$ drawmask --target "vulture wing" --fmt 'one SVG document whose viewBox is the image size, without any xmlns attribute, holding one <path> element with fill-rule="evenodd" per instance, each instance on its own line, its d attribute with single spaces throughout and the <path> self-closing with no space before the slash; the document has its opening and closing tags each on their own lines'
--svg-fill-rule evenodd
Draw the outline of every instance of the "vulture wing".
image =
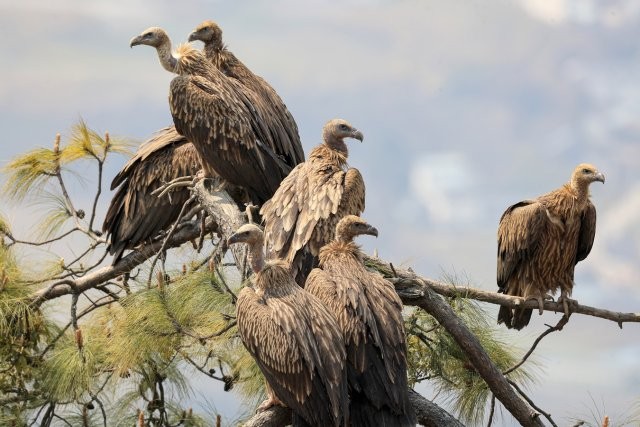
<svg viewBox="0 0 640 427">
<path fill-rule="evenodd" d="M 347 355 L 349 384 L 351 388 L 351 416 L 353 425 L 415 425 L 407 393 L 407 379 L 406 348 L 402 314 L 402 304 L 392 285 L 379 275 L 370 273 L 360 266 L 334 262 L 331 266 L 324 265 L 322 269 L 316 268 L 309 274 L 304 289 L 316 296 L 335 314 L 344 336 Z"/>
<path fill-rule="evenodd" d="M 162 130 L 155 136 L 140 147 L 136 154 L 124 167 L 112 182 L 112 189 L 120 186 L 113 198 L 107 212 L 102 228 L 110 237 L 109 252 L 114 255 L 113 263 L 119 261 L 125 249 L 132 249 L 142 243 L 150 241 L 157 236 L 160 231 L 166 230 L 177 220 L 183 205 L 190 197 L 189 189 L 179 189 L 171 192 L 169 197 L 160 198 L 150 193 L 165 183 L 182 176 L 193 175 L 200 169 L 200 158 L 193 145 L 176 131 L 174 127 L 169 127 Z"/>
<path fill-rule="evenodd" d="M 578 240 L 578 244 L 575 264 L 583 260 L 589 255 L 592 248 L 595 236 L 596 226 L 596 211 L 595 207 L 591 201 L 588 201 L 587 206 L 581 217 L 581 225 Z"/>
<path fill-rule="evenodd" d="M 536 200 L 525 200 L 510 206 L 503 214 L 500 220 L 498 231 L 497 283 L 501 291 L 505 291 L 505 287 L 509 278 L 517 269 L 520 264 L 532 256 L 548 221 L 545 207 Z"/>
<path fill-rule="evenodd" d="M 291 169 L 273 151 L 264 141 L 269 141 L 268 133 L 261 118 L 251 104 L 250 100 L 238 90 L 233 84 L 221 85 L 199 76 L 178 76 L 173 79 L 170 86 L 169 102 L 176 129 L 194 143 L 209 170 L 216 172 L 224 179 L 247 190 L 252 201 L 261 204 L 270 198 Z"/>
<path fill-rule="evenodd" d="M 302 291 L 280 298 L 261 298 L 250 288 L 245 288 L 240 292 L 237 304 L 237 314 L 238 328 L 244 344 L 257 362 L 266 379 L 278 398 L 309 423 L 313 425 L 339 425 L 338 421 L 343 416 L 342 411 L 347 407 L 345 387 L 346 383 L 343 379 L 344 353 L 344 346 L 341 335 L 332 316 L 317 299 Z"/>
</svg>

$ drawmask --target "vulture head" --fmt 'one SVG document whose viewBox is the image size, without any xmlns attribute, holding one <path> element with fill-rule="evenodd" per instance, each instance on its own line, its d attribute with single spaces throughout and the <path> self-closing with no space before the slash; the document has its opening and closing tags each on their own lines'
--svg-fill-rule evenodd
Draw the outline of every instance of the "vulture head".
<svg viewBox="0 0 640 427">
<path fill-rule="evenodd" d="M 146 45 L 158 48 L 168 43 L 170 44 L 170 40 L 168 35 L 162 28 L 158 27 L 150 27 L 144 31 L 139 35 L 131 39 L 130 43 L 130 47 L 141 45 Z"/>
<path fill-rule="evenodd" d="M 198 40 L 203 42 L 207 44 L 211 43 L 218 47 L 222 47 L 222 31 L 220 27 L 214 22 L 210 20 L 206 20 L 197 26 L 191 34 L 189 35 L 188 40 L 190 42 Z"/>
<path fill-rule="evenodd" d="M 333 119 L 327 122 L 323 128 L 323 142 L 333 149 L 344 153 L 345 157 L 348 153 L 348 151 L 344 139 L 349 138 L 357 139 L 362 142 L 364 137 L 362 133 L 345 120 L 341 119 Z"/>
<path fill-rule="evenodd" d="M 246 243 L 252 247 L 257 246 L 261 248 L 264 241 L 264 237 L 262 229 L 258 226 L 254 224 L 244 224 L 236 230 L 236 232 L 228 238 L 227 243 L 229 245 L 237 243 Z"/>
<path fill-rule="evenodd" d="M 141 45 L 147 45 L 156 48 L 161 65 L 168 71 L 173 73 L 177 62 L 171 52 L 171 40 L 165 31 L 159 27 L 150 27 L 139 35 L 131 39 L 130 43 L 130 47 Z"/>
<path fill-rule="evenodd" d="M 596 167 L 590 164 L 583 163 L 577 166 L 574 170 L 571 180 L 573 186 L 577 188 L 582 188 L 586 187 L 593 182 L 598 181 L 604 183 L 605 181 L 605 177 L 602 173 L 598 171 Z"/>
<path fill-rule="evenodd" d="M 261 228 L 254 224 L 244 224 L 236 230 L 236 232 L 229 237 L 227 241 L 228 245 L 239 243 L 244 243 L 248 244 L 249 248 L 248 256 L 253 272 L 257 274 L 262 271 L 264 264 L 263 243 L 264 245 L 264 234 Z"/>
<path fill-rule="evenodd" d="M 339 221 L 336 227 L 336 240 L 346 242 L 353 241 L 354 238 L 360 235 L 371 235 L 377 237 L 378 235 L 378 230 L 356 215 L 347 215 Z"/>
</svg>

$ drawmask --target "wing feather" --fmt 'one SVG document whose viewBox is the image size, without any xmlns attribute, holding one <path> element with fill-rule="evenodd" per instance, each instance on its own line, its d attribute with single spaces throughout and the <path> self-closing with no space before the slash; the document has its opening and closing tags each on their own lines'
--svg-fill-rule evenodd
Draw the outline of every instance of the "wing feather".
<svg viewBox="0 0 640 427">
<path fill-rule="evenodd" d="M 596 229 L 596 211 L 595 207 L 591 201 L 589 201 L 581 217 L 581 225 L 578 240 L 578 244 L 575 264 L 587 258 L 592 248 L 594 241 Z"/>
</svg>

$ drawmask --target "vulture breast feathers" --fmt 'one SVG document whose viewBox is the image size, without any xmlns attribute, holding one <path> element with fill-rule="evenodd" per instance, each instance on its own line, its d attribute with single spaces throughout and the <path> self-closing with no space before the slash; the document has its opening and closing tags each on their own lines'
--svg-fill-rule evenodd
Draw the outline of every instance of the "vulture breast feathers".
<svg viewBox="0 0 640 427">
<path fill-rule="evenodd" d="M 377 274 L 368 271 L 364 266 L 361 251 L 353 241 L 354 237 L 364 234 L 377 235 L 377 230 L 358 217 L 349 214 L 337 224 L 336 239 L 323 247 L 320 252 L 320 267 L 312 270 L 307 279 L 305 289 L 323 302 L 335 316 L 343 333 L 346 347 L 348 380 L 350 392 L 350 414 L 352 426 L 416 426 L 416 419 L 408 395 L 406 349 L 404 327 L 402 315 L 402 304 L 392 284 Z"/>
<path fill-rule="evenodd" d="M 119 186 L 109 206 L 102 228 L 109 238 L 109 252 L 114 255 L 114 264 L 122 257 L 124 250 L 134 248 L 142 243 L 152 241 L 161 231 L 169 229 L 177 220 L 184 203 L 190 198 L 189 189 L 181 188 L 170 192 L 168 196 L 158 197 L 151 193 L 165 183 L 182 176 L 195 175 L 200 167 L 200 160 L 195 147 L 172 126 L 163 129 L 139 147 L 136 153 L 125 165 L 112 181 L 111 190 Z"/>
<path fill-rule="evenodd" d="M 318 299 L 301 288 L 295 283 L 285 263 L 279 260 L 263 263 L 252 259 L 255 275 L 255 288 L 244 287 L 239 294 L 236 307 L 238 330 L 244 345 L 256 361 L 275 396 L 270 396 L 271 405 L 279 400 L 294 411 L 294 426 L 298 417 L 304 420 L 301 425 L 324 426 L 345 426 L 348 419 L 348 396 L 345 369 L 345 350 L 342 335 L 333 316 Z M 263 240 L 262 231 L 252 223 L 243 226 L 229 239 L 229 243 L 248 242 L 250 246 L 251 257 L 261 256 Z"/>
<path fill-rule="evenodd" d="M 270 198 L 291 168 L 273 148 L 274 144 L 264 118 L 255 107 L 255 94 L 245 89 L 238 81 L 223 74 L 207 60 L 203 53 L 188 45 L 179 46 L 174 55 L 171 51 L 171 43 L 165 31 L 153 26 L 131 41 L 131 45 L 146 44 L 155 47 L 163 67 L 178 75 L 171 81 L 169 95 L 170 109 L 177 131 L 192 141 L 202 159 L 205 172 L 218 175 L 229 183 L 244 188 L 253 203 L 261 204 Z"/>
<path fill-rule="evenodd" d="M 238 81 L 249 91 L 255 94 L 255 106 L 262 114 L 274 144 L 273 149 L 291 168 L 304 161 L 304 154 L 301 143 L 296 122 L 286 106 L 275 90 L 262 78 L 256 75 L 224 45 L 222 37 L 222 30 L 215 22 L 208 20 L 200 24 L 189 36 L 188 41 L 199 40 L 203 42 L 205 55 L 222 73 Z"/>
<path fill-rule="evenodd" d="M 574 284 L 574 267 L 580 261 L 585 259 L 591 250 L 595 238 L 596 210 L 589 198 L 589 185 L 596 180 L 604 183 L 605 177 L 593 165 L 582 164 L 575 168 L 569 182 L 560 188 L 535 199 L 522 201 L 509 207 L 501 217 L 498 232 L 497 282 L 500 292 L 538 301 L 540 313 L 542 313 L 544 300 L 560 288 L 561 294 L 559 300 L 563 303 L 565 314 L 569 314 L 569 300 Z M 532 313 L 532 309 L 512 309 L 501 306 L 498 317 L 498 323 L 503 323 L 509 328 L 521 329 L 528 324 Z"/>
<path fill-rule="evenodd" d="M 303 286 L 307 275 L 317 263 L 317 258 L 320 248 L 333 239 L 337 222 L 346 215 L 360 215 L 365 207 L 365 186 L 362 176 L 357 169 L 348 167 L 347 162 L 348 151 L 344 139 L 348 138 L 363 139 L 363 134 L 343 119 L 335 119 L 328 122 L 323 129 L 323 142 L 312 150 L 307 161 L 296 166 L 281 184 L 271 200 L 264 204 L 260 212 L 264 221 L 268 258 L 280 258 L 289 263 L 297 283 Z"/>
</svg>

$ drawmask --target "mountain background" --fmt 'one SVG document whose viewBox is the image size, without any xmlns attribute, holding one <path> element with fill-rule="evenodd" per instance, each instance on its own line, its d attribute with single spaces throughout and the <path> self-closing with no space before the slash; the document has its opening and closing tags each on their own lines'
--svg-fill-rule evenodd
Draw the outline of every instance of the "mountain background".
<svg viewBox="0 0 640 427">
<path fill-rule="evenodd" d="M 306 154 L 320 141 L 321 128 L 328 119 L 342 116 L 365 133 L 364 143 L 350 143 L 350 164 L 361 170 L 367 185 L 367 206 L 364 217 L 381 231 L 378 240 L 362 239 L 363 248 L 397 264 L 409 265 L 422 275 L 435 278 L 451 273 L 481 289 L 495 290 L 496 227 L 501 214 L 509 204 L 550 191 L 567 181 L 574 167 L 583 161 L 595 164 L 606 176 L 606 185 L 593 184 L 591 197 L 598 210 L 597 234 L 592 254 L 577 267 L 574 297 L 581 303 L 617 311 L 640 311 L 640 3 L 635 1 L 557 0 L 460 0 L 236 1 L 171 1 L 29 0 L 18 2 L 4 0 L 0 2 L 0 35 L 4 50 L 0 78 L 1 165 L 25 150 L 51 145 L 57 131 L 65 136 L 81 116 L 92 129 L 142 141 L 171 121 L 166 97 L 172 76 L 160 67 L 155 52 L 146 46 L 129 49 L 128 41 L 149 26 L 163 26 L 175 42 L 184 42 L 193 27 L 206 18 L 220 23 L 227 45 L 240 59 L 275 87 L 297 120 Z M 562 332 L 547 336 L 535 353 L 542 367 L 539 383 L 528 390 L 533 400 L 562 424 L 597 407 L 612 416 L 624 413 L 640 396 L 640 327 L 576 315 Z M 237 398 L 205 380 L 196 380 L 194 406 L 215 404 L 230 420 L 238 410 Z M 505 332 L 505 341 L 526 349 L 547 324 L 555 324 L 560 315 L 546 312 L 541 318 L 535 314 L 529 327 L 519 333 Z M 14 205 L 0 199 L 0 209 L 27 238 L 38 213 L 27 205 Z M 72 188 L 79 205 L 89 206 L 94 171 L 87 165 L 87 184 Z M 115 156 L 104 171 L 109 182 L 127 159 Z M 100 207 L 103 216 L 111 195 L 106 194 Z M 433 398 L 433 391 L 426 385 L 420 391 Z M 510 426 L 515 422 L 507 416 L 501 422 Z M 495 316 L 497 307 L 486 307 Z"/>
</svg>

